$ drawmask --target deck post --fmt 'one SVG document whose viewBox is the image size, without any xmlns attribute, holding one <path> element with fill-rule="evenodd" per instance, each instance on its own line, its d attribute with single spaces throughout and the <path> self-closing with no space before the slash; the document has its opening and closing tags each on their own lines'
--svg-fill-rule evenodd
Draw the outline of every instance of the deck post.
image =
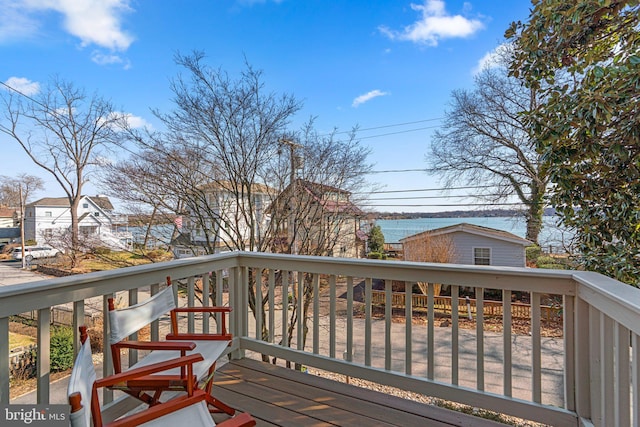
<svg viewBox="0 0 640 427">
<path fill-rule="evenodd" d="M 9 356 L 10 352 L 9 337 L 9 317 L 0 318 L 0 404 L 10 404 L 10 399 L 9 397 L 10 383 L 9 379 L 10 375 L 10 369 Z"/>
</svg>

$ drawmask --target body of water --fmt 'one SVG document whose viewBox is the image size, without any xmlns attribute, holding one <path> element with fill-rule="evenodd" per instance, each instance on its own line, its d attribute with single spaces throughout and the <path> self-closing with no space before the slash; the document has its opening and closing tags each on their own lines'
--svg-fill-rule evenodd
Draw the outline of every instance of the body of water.
<svg viewBox="0 0 640 427">
<path fill-rule="evenodd" d="M 424 231 L 463 223 L 467 223 L 506 231 L 523 238 L 526 236 L 526 224 L 524 218 L 518 217 L 466 217 L 464 218 L 427 218 L 386 220 L 382 219 L 376 220 L 375 224 L 379 225 L 387 243 L 398 243 L 400 239 Z M 558 247 L 568 245 L 571 234 L 557 224 L 557 217 L 545 216 L 543 220 L 543 226 L 539 238 L 540 245 Z"/>
</svg>

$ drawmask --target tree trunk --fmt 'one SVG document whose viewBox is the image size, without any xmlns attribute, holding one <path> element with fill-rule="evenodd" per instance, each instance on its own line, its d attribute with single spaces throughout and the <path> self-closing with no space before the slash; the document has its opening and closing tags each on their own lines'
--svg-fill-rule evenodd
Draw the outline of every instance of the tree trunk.
<svg viewBox="0 0 640 427">
<path fill-rule="evenodd" d="M 77 196 L 70 200 L 71 228 L 71 255 L 70 253 L 71 268 L 77 267 L 78 262 L 79 246 L 79 231 L 78 212 L 78 208 L 80 200 L 80 196 Z"/>
<path fill-rule="evenodd" d="M 530 201 L 526 215 L 526 239 L 531 241 L 537 245 L 539 245 L 538 239 L 542 226 L 542 218 L 544 211 L 544 206 L 543 202 L 544 192 L 540 191 L 540 186 L 534 183 L 531 187 L 531 194 Z"/>
</svg>

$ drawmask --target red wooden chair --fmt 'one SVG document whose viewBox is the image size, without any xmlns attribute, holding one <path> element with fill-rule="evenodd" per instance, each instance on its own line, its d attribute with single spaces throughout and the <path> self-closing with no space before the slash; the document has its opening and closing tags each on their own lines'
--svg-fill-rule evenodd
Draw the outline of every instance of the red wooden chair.
<svg viewBox="0 0 640 427">
<path fill-rule="evenodd" d="M 194 364 L 204 360 L 201 355 L 195 354 L 134 369 L 97 380 L 92 360 L 90 345 L 85 326 L 80 328 L 82 346 L 75 361 L 68 387 L 68 396 L 71 407 L 70 423 L 72 427 L 90 427 L 92 419 L 94 427 L 130 427 L 142 425 L 152 427 L 187 425 L 191 427 L 211 427 L 216 425 L 208 410 L 206 392 L 196 387 L 196 381 L 193 371 Z M 186 372 L 186 393 L 166 402 L 157 404 L 130 415 L 126 415 L 110 423 L 103 423 L 98 394 L 98 388 L 109 387 L 141 377 L 156 374 L 166 369 L 184 368 Z M 255 421 L 247 412 L 218 424 L 221 427 L 249 427 L 257 425 Z"/>
<path fill-rule="evenodd" d="M 109 299 L 110 344 L 115 374 L 126 372 L 122 365 L 121 349 L 151 350 L 151 352 L 129 368 L 137 368 L 196 353 L 201 354 L 204 359 L 193 364 L 194 373 L 206 393 L 206 400 L 214 408 L 212 412 L 224 412 L 232 416 L 235 410 L 211 395 L 216 362 L 231 342 L 232 337 L 226 328 L 226 317 L 232 308 L 227 307 L 197 307 L 177 308 L 170 277 L 167 277 L 167 287 L 141 303 L 121 309 L 115 309 L 113 299 Z M 184 368 L 174 368 L 161 375 L 157 374 L 134 378 L 111 387 L 123 391 L 151 405 L 157 405 L 163 392 L 167 391 L 184 390 L 186 385 Z M 221 332 L 209 334 L 195 333 L 183 333 L 178 330 L 178 314 L 200 312 L 206 315 L 213 313 L 221 313 Z M 166 341 L 152 342 L 126 340 L 129 336 L 168 313 L 171 320 L 171 331 L 166 337 Z"/>
</svg>

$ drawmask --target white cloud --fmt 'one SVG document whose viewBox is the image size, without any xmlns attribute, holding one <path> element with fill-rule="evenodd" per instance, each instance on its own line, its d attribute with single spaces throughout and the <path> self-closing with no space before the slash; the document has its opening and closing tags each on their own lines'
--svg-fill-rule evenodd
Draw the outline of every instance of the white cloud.
<svg viewBox="0 0 640 427">
<path fill-rule="evenodd" d="M 462 38 L 470 36 L 484 28 L 484 24 L 480 20 L 474 19 L 469 19 L 461 15 L 449 15 L 445 9 L 445 4 L 443 0 L 425 0 L 423 5 L 411 3 L 411 8 L 416 11 L 420 12 L 421 16 L 416 22 L 406 27 L 401 31 L 394 31 L 385 26 L 379 27 L 379 31 L 391 39 L 396 40 L 410 41 L 431 46 L 436 46 L 441 39 L 452 38 Z M 465 12 L 469 10 L 470 5 L 465 3 L 464 8 Z"/>
<path fill-rule="evenodd" d="M 128 59 L 124 59 L 120 56 L 112 53 L 106 54 L 97 50 L 91 53 L 91 59 L 92 61 L 99 65 L 103 65 L 122 64 L 124 69 L 128 69 L 132 66 Z"/>
<path fill-rule="evenodd" d="M 121 113 L 124 117 L 131 128 L 137 129 L 142 128 L 152 129 L 153 127 L 150 123 L 140 116 L 136 116 L 130 113 Z"/>
<path fill-rule="evenodd" d="M 8 86 L 20 92 L 25 95 L 29 96 L 37 94 L 40 90 L 40 84 L 37 82 L 32 82 L 26 78 L 20 77 L 11 77 L 4 82 Z"/>
<path fill-rule="evenodd" d="M 10 40 L 25 38 L 29 37 L 37 32 L 39 28 L 38 22 L 30 16 L 24 13 L 22 9 L 22 5 L 14 0 L 0 0 L 0 42 L 4 42 Z"/>
<path fill-rule="evenodd" d="M 63 21 L 64 29 L 69 33 L 79 38 L 82 46 L 95 45 L 115 51 L 125 51 L 133 41 L 133 37 L 121 28 L 122 15 L 133 10 L 129 5 L 131 0 L 0 0 L 0 16 L 3 22 L 0 26 L 0 41 L 8 30 L 5 26 L 13 26 L 17 24 L 7 23 L 7 18 L 12 18 L 28 25 L 22 33 L 34 33 L 37 29 L 37 12 L 55 11 L 63 15 Z"/>
<path fill-rule="evenodd" d="M 472 71 L 473 75 L 480 73 L 482 70 L 499 67 L 503 65 L 505 59 L 513 49 L 512 45 L 509 43 L 503 43 L 495 48 L 494 50 L 485 54 L 478 62 L 476 66 Z"/>
<path fill-rule="evenodd" d="M 357 107 L 362 104 L 367 102 L 374 98 L 382 96 L 390 95 L 389 94 L 388 92 L 384 92 L 377 89 L 369 92 L 365 94 L 359 96 L 354 99 L 352 103 L 352 107 Z"/>
<path fill-rule="evenodd" d="M 143 118 L 129 113 L 117 111 L 111 111 L 106 117 L 102 117 L 100 121 L 102 123 L 109 121 L 108 125 L 114 129 L 121 130 L 125 125 L 130 128 L 134 129 L 147 128 L 152 130 L 153 126 Z"/>
<path fill-rule="evenodd" d="M 130 113 L 124 113 L 117 111 L 111 113 L 112 118 L 121 119 L 125 120 L 130 128 L 135 129 L 142 129 L 144 128 L 151 129 L 154 127 L 147 121 L 139 116 L 135 116 Z"/>
</svg>

